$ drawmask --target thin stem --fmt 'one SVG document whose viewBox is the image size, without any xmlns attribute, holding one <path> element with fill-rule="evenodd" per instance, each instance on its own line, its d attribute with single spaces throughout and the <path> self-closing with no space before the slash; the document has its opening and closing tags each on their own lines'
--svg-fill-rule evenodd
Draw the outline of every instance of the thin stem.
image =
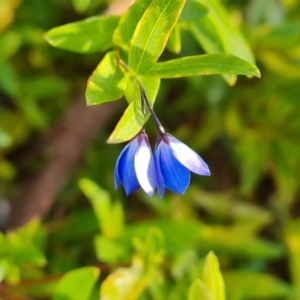
<svg viewBox="0 0 300 300">
<path fill-rule="evenodd" d="M 144 103 L 146 103 L 147 106 L 153 120 L 157 128 L 157 129 L 161 135 L 166 133 L 165 132 L 165 131 L 159 120 L 149 102 L 149 100 L 148 100 L 144 89 L 140 82 L 137 80 L 138 85 L 140 89 L 142 100 L 142 111 L 144 107 Z"/>
</svg>

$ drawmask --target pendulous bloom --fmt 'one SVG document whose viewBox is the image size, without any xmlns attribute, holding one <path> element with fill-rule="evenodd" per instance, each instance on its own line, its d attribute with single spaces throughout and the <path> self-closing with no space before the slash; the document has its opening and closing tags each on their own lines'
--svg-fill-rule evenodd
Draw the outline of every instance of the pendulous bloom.
<svg viewBox="0 0 300 300">
<path fill-rule="evenodd" d="M 165 133 L 161 133 L 157 140 L 154 153 L 157 177 L 157 186 L 159 197 L 163 196 L 165 187 L 172 191 L 180 194 L 184 194 L 190 183 L 190 171 L 199 175 L 208 176 L 210 175 L 210 171 L 207 165 L 200 156 L 186 145 L 178 140 L 174 137 Z"/>
<path fill-rule="evenodd" d="M 142 130 L 137 136 L 128 143 L 122 151 L 116 163 L 114 175 L 115 183 L 115 188 L 118 188 L 122 183 L 123 185 L 127 196 L 141 187 L 149 196 L 152 196 L 156 187 L 157 183 L 157 179 L 154 159 L 151 148 L 149 144 L 148 137 L 146 133 Z"/>
<path fill-rule="evenodd" d="M 122 183 L 127 195 L 142 187 L 149 196 L 152 196 L 157 186 L 159 196 L 163 198 L 165 187 L 172 191 L 180 194 L 184 194 L 190 183 L 190 172 L 205 176 L 210 176 L 210 171 L 207 165 L 199 155 L 184 144 L 171 135 L 166 133 L 148 100 L 144 89 L 141 84 L 137 81 L 141 95 L 142 112 L 145 116 L 145 107 L 147 107 L 159 133 L 153 157 L 147 134 L 145 133 L 144 126 L 141 131 L 122 151 L 117 161 L 114 174 L 115 180 L 115 188 L 118 188 Z"/>
</svg>

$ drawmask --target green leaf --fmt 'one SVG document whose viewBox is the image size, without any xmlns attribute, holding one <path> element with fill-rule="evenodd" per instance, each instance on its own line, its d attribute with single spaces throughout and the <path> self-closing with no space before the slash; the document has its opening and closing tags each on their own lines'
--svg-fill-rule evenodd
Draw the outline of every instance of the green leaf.
<svg viewBox="0 0 300 300">
<path fill-rule="evenodd" d="M 228 74 L 251 75 L 260 77 L 260 72 L 256 66 L 241 59 L 237 57 L 232 55 L 222 54 L 207 54 L 209 55 L 190 56 L 176 59 L 164 62 L 156 63 L 152 68 L 147 71 L 147 75 L 156 76 L 163 78 L 173 78 L 200 75 Z"/>
<path fill-rule="evenodd" d="M 17 265 L 30 264 L 35 265 L 40 267 L 46 265 L 47 261 L 46 258 L 41 249 L 41 247 L 43 244 L 43 229 L 40 224 L 38 220 L 33 219 L 22 227 L 14 231 L 10 231 L 7 235 L 7 242 L 11 260 Z"/>
<path fill-rule="evenodd" d="M 191 31 L 195 38 L 206 52 L 207 54 L 221 53 L 225 52 L 225 50 L 220 39 L 217 31 L 212 22 L 208 18 L 204 18 L 194 22 L 190 22 L 188 25 Z M 223 74 L 222 76 L 229 85 L 233 85 L 236 83 L 237 77 L 236 75 Z"/>
<path fill-rule="evenodd" d="M 203 281 L 205 285 L 212 295 L 214 300 L 225 300 L 225 290 L 224 281 L 221 272 L 220 272 L 218 259 L 213 252 L 209 252 L 205 260 L 203 270 Z"/>
<path fill-rule="evenodd" d="M 0 76 L 0 89 L 4 91 L 7 95 L 14 97 L 16 97 L 16 96 L 18 89 L 17 75 L 16 72 L 11 64 L 3 61 L 4 62 L 0 62 L 0 71 L 1 69 Z"/>
<path fill-rule="evenodd" d="M 200 19 L 205 16 L 209 12 L 208 8 L 196 0 L 187 0 L 185 5 L 180 16 L 180 21 L 186 22 L 199 20 Z"/>
<path fill-rule="evenodd" d="M 274 259 L 278 259 L 283 256 L 284 250 L 280 244 L 256 237 L 253 233 L 245 231 L 245 227 L 229 226 L 208 226 L 205 231 L 204 238 L 202 242 L 205 248 L 208 249 L 214 248 L 215 249 L 219 249 L 224 252 L 236 257 L 241 257 L 260 258 L 267 260 Z"/>
<path fill-rule="evenodd" d="M 256 43 L 263 47 L 268 49 L 272 48 L 274 51 L 274 48 L 278 50 L 285 51 L 288 49 L 290 50 L 294 48 L 297 49 L 300 43 L 300 38 L 299 34 L 300 30 L 300 22 L 287 22 L 289 23 L 284 23 L 279 26 L 273 27 L 275 28 L 270 28 L 264 32 L 260 32 L 256 39 Z M 282 42 L 284 39 L 284 43 Z"/>
<path fill-rule="evenodd" d="M 146 94 L 147 97 L 151 106 L 153 107 L 155 101 L 159 90 L 160 84 L 160 79 L 155 77 L 141 76 L 136 77 L 138 78 L 145 90 Z"/>
<path fill-rule="evenodd" d="M 156 62 L 163 51 L 166 45 L 169 36 L 175 26 L 181 12 L 185 3 L 185 0 L 153 0 L 139 21 L 131 41 L 129 52 L 129 68 L 136 73 L 140 73 L 144 72 Z"/>
<path fill-rule="evenodd" d="M 200 279 L 196 279 L 192 284 L 189 289 L 188 296 L 188 300 L 215 300 L 211 294 L 208 290 L 205 285 Z"/>
<path fill-rule="evenodd" d="M 117 242 L 117 241 L 109 239 L 101 235 L 97 235 L 94 240 L 95 249 L 97 257 L 99 261 L 109 263 L 111 264 L 121 262 L 126 260 L 127 258 L 127 253 L 126 249 L 122 244 Z"/>
<path fill-rule="evenodd" d="M 159 228 L 155 227 L 151 227 L 147 229 L 146 237 L 141 238 L 135 237 L 133 239 L 133 243 L 137 251 L 140 255 L 144 257 L 145 263 L 147 263 L 152 267 L 154 267 L 160 263 L 160 259 L 163 253 L 164 247 L 164 236 L 162 232 Z"/>
<path fill-rule="evenodd" d="M 100 272 L 98 268 L 92 267 L 87 267 L 78 269 L 69 272 L 60 279 L 55 288 L 53 300 L 88 300 L 95 284 L 99 276 Z"/>
<path fill-rule="evenodd" d="M 219 53 L 225 52 L 225 50 L 218 34 L 217 30 L 210 19 L 206 16 L 205 18 L 201 19 L 196 22 L 191 22 L 188 24 L 189 28 L 194 36 L 195 38 L 198 42 L 208 54 Z"/>
<path fill-rule="evenodd" d="M 110 136 L 107 141 L 107 143 L 121 143 L 129 140 L 138 134 L 145 122 L 145 118 L 141 111 L 141 102 L 137 100 L 130 103 Z"/>
<path fill-rule="evenodd" d="M 151 2 L 151 0 L 136 0 L 129 8 L 121 18 L 113 36 L 113 42 L 127 51 L 129 51 L 130 42 L 131 40 L 138 23 L 145 11 Z"/>
<path fill-rule="evenodd" d="M 171 33 L 168 41 L 166 46 L 168 50 L 173 52 L 175 53 L 179 53 L 181 50 L 181 29 L 179 24 L 177 24 Z"/>
<path fill-rule="evenodd" d="M 121 143 L 129 140 L 135 136 L 139 132 L 149 116 L 148 110 L 146 108 L 146 116 L 143 115 L 141 109 L 141 101 L 140 92 L 136 82 L 133 78 L 127 80 L 127 87 L 125 93 L 127 100 L 130 104 L 129 105 L 110 136 L 107 141 L 109 143 Z M 146 92 L 147 97 L 151 106 L 153 106 L 160 84 L 160 79 L 153 77 L 139 76 L 138 79 L 142 84 Z"/>
<path fill-rule="evenodd" d="M 235 55 L 251 63 L 255 63 L 254 56 L 250 47 L 248 43 L 242 35 L 239 29 L 232 24 L 229 16 L 225 8 L 219 0 L 196 0 L 208 8 L 209 12 L 205 18 L 207 18 L 216 30 L 226 53 L 230 54 Z"/>
<path fill-rule="evenodd" d="M 139 278 L 140 280 L 141 275 L 139 271 L 132 267 L 130 268 L 120 268 L 115 271 L 108 276 L 103 282 L 101 286 L 100 299 L 111 300 L 119 300 L 124 299 L 125 300 L 134 299 L 138 299 L 135 297 L 133 297 L 133 294 L 136 294 L 136 290 L 138 286 Z"/>
<path fill-rule="evenodd" d="M 112 39 L 113 33 L 118 24 L 119 18 L 118 16 L 99 16 L 90 18 L 77 22 L 71 23 L 54 28 L 48 31 L 45 35 L 46 39 L 52 46 L 71 51 L 79 53 L 84 53 L 103 52 L 112 47 Z"/>
<path fill-rule="evenodd" d="M 284 237 L 285 243 L 287 247 L 289 256 L 289 268 L 293 283 L 295 288 L 295 292 L 296 296 L 295 299 L 299 299 L 300 295 L 300 259 L 299 255 L 300 251 L 300 218 L 298 218 L 288 223 L 284 229 Z"/>
<path fill-rule="evenodd" d="M 104 236 L 108 238 L 114 238 L 118 236 L 122 233 L 124 225 L 124 219 L 123 212 L 122 208 L 118 202 L 113 204 L 109 194 L 104 190 L 100 188 L 97 184 L 90 180 L 84 178 L 79 181 L 79 185 L 81 189 L 86 196 L 90 201 L 93 207 L 94 212 L 96 216 L 101 230 Z"/>
<path fill-rule="evenodd" d="M 293 291 L 292 287 L 285 282 L 276 277 L 269 274 L 258 273 L 246 271 L 235 270 L 224 273 L 224 278 L 226 285 L 227 292 L 230 299 L 293 299 L 289 297 L 291 296 Z M 294 299 L 298 299 L 297 297 Z"/>
<path fill-rule="evenodd" d="M 119 66 L 117 62 L 116 51 L 112 51 L 107 53 L 88 80 L 86 92 L 86 97 L 87 105 L 94 105 L 101 104 L 105 102 L 109 102 L 117 100 L 123 96 L 126 84 L 126 79 L 125 75 Z"/>
<path fill-rule="evenodd" d="M 196 39 L 208 54 L 221 53 L 223 52 L 237 56 L 251 63 L 255 63 L 254 57 L 252 51 L 247 42 L 242 35 L 239 29 L 231 24 L 230 17 L 220 1 L 218 0 L 196 0 L 204 6 L 207 7 L 209 12 L 202 18 L 194 22 L 189 22 L 189 27 Z M 234 75 L 223 75 L 224 79 L 231 85 L 235 84 L 237 77 Z"/>
<path fill-rule="evenodd" d="M 135 237 L 133 239 L 134 245 L 137 251 L 137 252 L 133 257 L 132 266 L 127 268 L 119 268 L 108 276 L 104 281 L 101 287 L 100 299 L 117 300 L 121 299 L 128 300 L 140 299 L 141 295 L 151 281 L 153 282 L 160 273 L 159 267 L 162 262 L 164 253 L 163 242 L 163 234 L 158 228 L 148 228 L 147 229 L 142 239 Z"/>
<path fill-rule="evenodd" d="M 75 8 L 77 12 L 82 13 L 86 11 L 90 4 L 90 0 L 72 0 L 73 4 L 73 5 Z"/>
<path fill-rule="evenodd" d="M 21 37 L 19 34 L 13 31 L 7 31 L 3 33 L 2 33 L 0 37 L 0 46 L 1 44 L 0 51 L 0 62 L 10 59 L 11 57 L 17 53 L 20 47 L 22 42 Z"/>
</svg>

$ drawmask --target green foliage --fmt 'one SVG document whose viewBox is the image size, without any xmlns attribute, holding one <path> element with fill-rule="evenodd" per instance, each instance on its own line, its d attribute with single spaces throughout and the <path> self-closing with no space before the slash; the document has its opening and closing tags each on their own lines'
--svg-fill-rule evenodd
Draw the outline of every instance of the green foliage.
<svg viewBox="0 0 300 300">
<path fill-rule="evenodd" d="M 251 51 L 239 32 L 231 26 L 228 18 L 221 4 L 216 0 L 211 6 L 207 3 L 202 3 L 198 1 L 187 1 L 182 0 L 170 1 L 143 0 L 135 2 L 121 18 L 119 22 L 117 17 L 96 17 L 54 28 L 47 32 L 45 37 L 51 45 L 68 50 L 81 53 L 88 53 L 106 50 L 114 45 L 117 51 L 107 54 L 89 79 L 86 94 L 87 104 L 92 105 L 115 101 L 123 96 L 127 78 L 138 80 L 138 75 L 153 76 L 164 78 L 184 77 L 188 76 L 222 74 L 231 85 L 237 80 L 235 74 L 260 76 L 259 70 L 253 65 L 254 59 Z M 164 62 L 157 63 L 166 46 L 176 53 L 180 51 L 181 46 L 180 37 L 180 23 L 187 23 L 191 26 L 208 15 L 213 17 L 211 22 L 218 28 L 217 35 L 224 45 L 222 51 L 239 56 L 245 60 L 232 56 L 217 54 L 211 56 L 207 55 L 190 56 Z M 129 105 L 108 141 L 112 143 L 119 143 L 129 140 L 138 133 L 146 121 L 148 117 L 144 118 L 138 103 L 129 101 Z M 137 84 L 134 86 L 136 95 L 140 92 Z M 208 53 L 221 52 L 213 51 L 208 46 Z M 95 37 L 101 35 L 101 40 Z M 208 14 L 209 8 L 213 12 Z"/>
<path fill-rule="evenodd" d="M 26 266 L 30 264 L 31 270 L 26 274 L 29 276 L 41 267 L 45 266 L 47 262 L 45 255 L 43 252 L 43 246 L 45 237 L 43 228 L 39 226 L 39 221 L 33 220 L 25 226 L 15 231 L 11 231 L 5 236 L 0 234 L 0 282 L 5 278 L 8 283 L 15 284 L 21 280 L 21 274 L 25 271 L 26 273 Z"/>
<path fill-rule="evenodd" d="M 260 73 L 258 69 L 254 66 L 242 60 L 237 57 L 228 55 L 220 54 L 207 54 L 209 55 L 191 56 L 172 60 L 155 64 L 147 73 L 148 74 L 154 76 L 158 76 L 164 78 L 171 78 L 192 76 L 201 75 L 228 74 L 233 74 L 252 75 L 260 77 Z"/>
<path fill-rule="evenodd" d="M 99 269 L 92 267 L 86 267 L 74 270 L 73 270 L 64 275 L 58 282 L 55 288 L 53 300 L 89 300 L 92 289 L 96 282 L 99 276 Z"/>
<path fill-rule="evenodd" d="M 73 4 L 76 10 L 80 13 L 85 12 L 89 6 L 91 0 L 72 0 L 73 2 Z"/>
<path fill-rule="evenodd" d="M 204 263 L 203 272 L 203 281 L 207 288 L 213 296 L 213 299 L 220 300 L 225 300 L 225 293 L 224 282 L 221 274 L 219 268 L 219 264 L 218 260 L 215 255 L 211 252 L 210 252 L 207 257 Z"/>
<path fill-rule="evenodd" d="M 214 295 L 227 300 L 299 300 L 300 296 L 299 168 L 300 164 L 299 79 L 299 22 L 300 6 L 298 1 L 270 1 L 214 0 L 163 1 L 172 18 L 162 18 L 168 11 L 156 10 L 158 1 L 137 0 L 120 17 L 103 14 L 110 1 L 89 0 L 79 1 L 72 0 L 24 1 L 0 0 L 0 229 L 0 290 L 0 299 L 107 299 L 170 300 L 197 299 L 214 300 Z M 126 198 L 121 190 L 115 191 L 113 184 L 113 169 L 121 147 L 105 145 L 105 140 L 111 143 L 120 143 L 131 139 L 147 121 L 148 115 L 143 116 L 140 111 L 138 80 L 145 88 L 148 98 L 168 131 L 200 153 L 211 168 L 212 178 L 191 177 L 191 186 L 184 196 L 167 192 L 163 200 L 155 196 L 150 198 L 138 192 Z M 57 194 L 55 203 L 42 221 L 33 220 L 19 229 L 7 229 L 10 200 L 17 198 L 21 206 L 35 179 L 40 178 L 56 158 L 56 148 L 65 129 L 85 140 L 93 136 L 93 141 L 84 151 L 79 164 L 73 167 L 71 174 L 57 174 L 57 182 L 68 176 L 68 181 Z M 89 77 L 86 98 L 89 106 L 115 101 L 124 96 L 125 112 L 117 111 L 120 121 L 113 117 L 99 134 L 86 132 L 69 120 L 72 102 L 83 96 Z M 156 132 L 152 124 L 146 124 L 150 140 L 155 141 Z M 263 79 L 241 77 L 237 82 L 237 75 L 259 76 L 256 60 Z M 44 196 L 49 197 L 46 186 L 38 205 L 45 205 Z M 152 35 L 146 34 L 157 20 L 159 26 Z M 72 158 L 77 149 L 72 146 L 65 150 Z M 43 38 L 46 31 L 46 39 L 66 52 L 49 46 Z M 68 117 L 66 124 L 60 121 L 65 113 Z M 202 72 L 218 75 L 204 77 Z M 15 214 L 18 203 L 10 208 Z M 149 10 L 159 17 L 152 19 Z M 78 124 L 92 121 L 81 119 Z M 169 23 L 168 30 L 160 30 Z M 36 204 L 29 208 L 35 211 Z"/>
<path fill-rule="evenodd" d="M 177 0 L 173 1 L 165 0 L 154 0 L 148 7 L 139 21 L 133 35 L 130 43 L 128 63 L 131 70 L 137 73 L 145 73 L 149 67 L 151 67 L 158 59 L 162 53 L 166 45 L 168 38 L 178 19 L 186 0 Z"/>
<path fill-rule="evenodd" d="M 249 62 L 254 63 L 254 58 L 251 49 L 237 28 L 233 26 L 227 13 L 220 1 L 218 0 L 208 1 L 204 0 L 197 1 L 198 2 L 205 6 L 210 12 L 203 17 L 193 22 L 188 24 L 191 31 L 200 44 L 208 54 L 226 52 L 224 53 L 235 55 Z M 237 79 L 236 75 L 227 75 L 223 77 L 230 85 L 234 85 Z"/>
<path fill-rule="evenodd" d="M 45 37 L 50 44 L 56 47 L 63 49 L 80 53 L 89 53 L 105 51 L 112 47 L 112 36 L 115 29 L 119 21 L 119 17 L 113 16 L 100 16 L 98 17 L 94 17 L 81 21 L 72 23 L 51 29 L 45 36 Z"/>
<path fill-rule="evenodd" d="M 266 274 L 247 271 L 232 271 L 224 274 L 226 284 L 229 289 L 231 289 L 229 296 L 233 299 L 289 299 L 292 291 L 290 286 L 286 284 L 283 280 L 280 280 L 273 276 Z M 234 289 L 231 287 L 234 286 Z"/>
<path fill-rule="evenodd" d="M 116 45 L 121 47 L 128 52 L 129 51 L 130 43 L 136 28 L 139 22 L 145 11 L 150 4 L 152 0 L 137 0 L 132 4 L 122 16 L 118 25 L 114 33 L 113 40 Z"/>
<path fill-rule="evenodd" d="M 123 212 L 121 208 L 119 203 L 112 203 L 109 194 L 105 191 L 104 191 L 93 182 L 87 179 L 81 179 L 79 183 L 80 187 L 90 201 L 92 205 L 101 230 L 104 236 L 110 238 L 114 238 L 121 235 L 123 230 L 124 223 L 123 216 Z"/>
<path fill-rule="evenodd" d="M 109 137 L 107 141 L 109 143 L 118 143 L 130 140 L 132 138 L 140 131 L 145 122 L 149 118 L 149 114 L 148 110 L 144 116 L 141 111 L 140 91 L 137 85 L 137 82 L 135 78 L 127 75 L 127 82 L 125 92 L 125 98 L 129 104 L 123 115 L 117 124 L 114 130 Z M 139 76 L 138 79 L 143 85 L 150 104 L 153 107 L 160 85 L 160 79 L 155 77 L 145 76 Z"/>
<path fill-rule="evenodd" d="M 205 300 L 225 300 L 225 290 L 223 278 L 219 268 L 219 263 L 217 258 L 211 251 L 207 256 L 204 262 L 203 271 L 203 281 L 196 279 L 190 287 L 189 290 L 189 296 L 188 300 L 204 299 Z"/>
<path fill-rule="evenodd" d="M 298 298 L 300 295 L 300 277 L 299 273 L 300 265 L 299 253 L 300 247 L 300 222 L 299 218 L 287 224 L 285 231 L 286 231 L 285 238 L 285 242 L 289 252 L 289 264 L 291 272 L 293 282 L 295 286 L 295 298 Z"/>
<path fill-rule="evenodd" d="M 107 53 L 96 69 L 89 79 L 86 94 L 87 105 L 91 105 L 100 104 L 105 102 L 109 102 L 117 100 L 124 94 L 126 83 L 126 79 L 125 75 L 117 63 L 116 51 L 112 51 Z"/>
</svg>

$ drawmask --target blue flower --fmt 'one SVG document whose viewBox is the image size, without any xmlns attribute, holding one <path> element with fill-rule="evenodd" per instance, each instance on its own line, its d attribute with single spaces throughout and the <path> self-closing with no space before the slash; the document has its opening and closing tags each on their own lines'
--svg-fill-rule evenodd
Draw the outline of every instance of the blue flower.
<svg viewBox="0 0 300 300">
<path fill-rule="evenodd" d="M 165 187 L 172 191 L 180 194 L 184 194 L 190 183 L 190 171 L 191 171 L 199 175 L 208 176 L 210 175 L 210 171 L 207 165 L 201 157 L 195 152 L 189 148 L 189 147 L 172 136 L 168 134 L 161 134 L 158 138 L 155 148 L 154 154 L 157 174 L 157 186 L 159 197 L 163 196 Z"/>
<path fill-rule="evenodd" d="M 118 188 L 122 183 L 123 185 L 127 196 L 141 187 L 150 196 L 152 196 L 156 187 L 157 183 L 157 178 L 156 174 L 155 163 L 152 153 L 147 134 L 142 130 L 130 143 L 128 143 L 122 151 L 117 161 L 115 168 L 114 176 L 115 182 L 115 188 Z"/>
</svg>

